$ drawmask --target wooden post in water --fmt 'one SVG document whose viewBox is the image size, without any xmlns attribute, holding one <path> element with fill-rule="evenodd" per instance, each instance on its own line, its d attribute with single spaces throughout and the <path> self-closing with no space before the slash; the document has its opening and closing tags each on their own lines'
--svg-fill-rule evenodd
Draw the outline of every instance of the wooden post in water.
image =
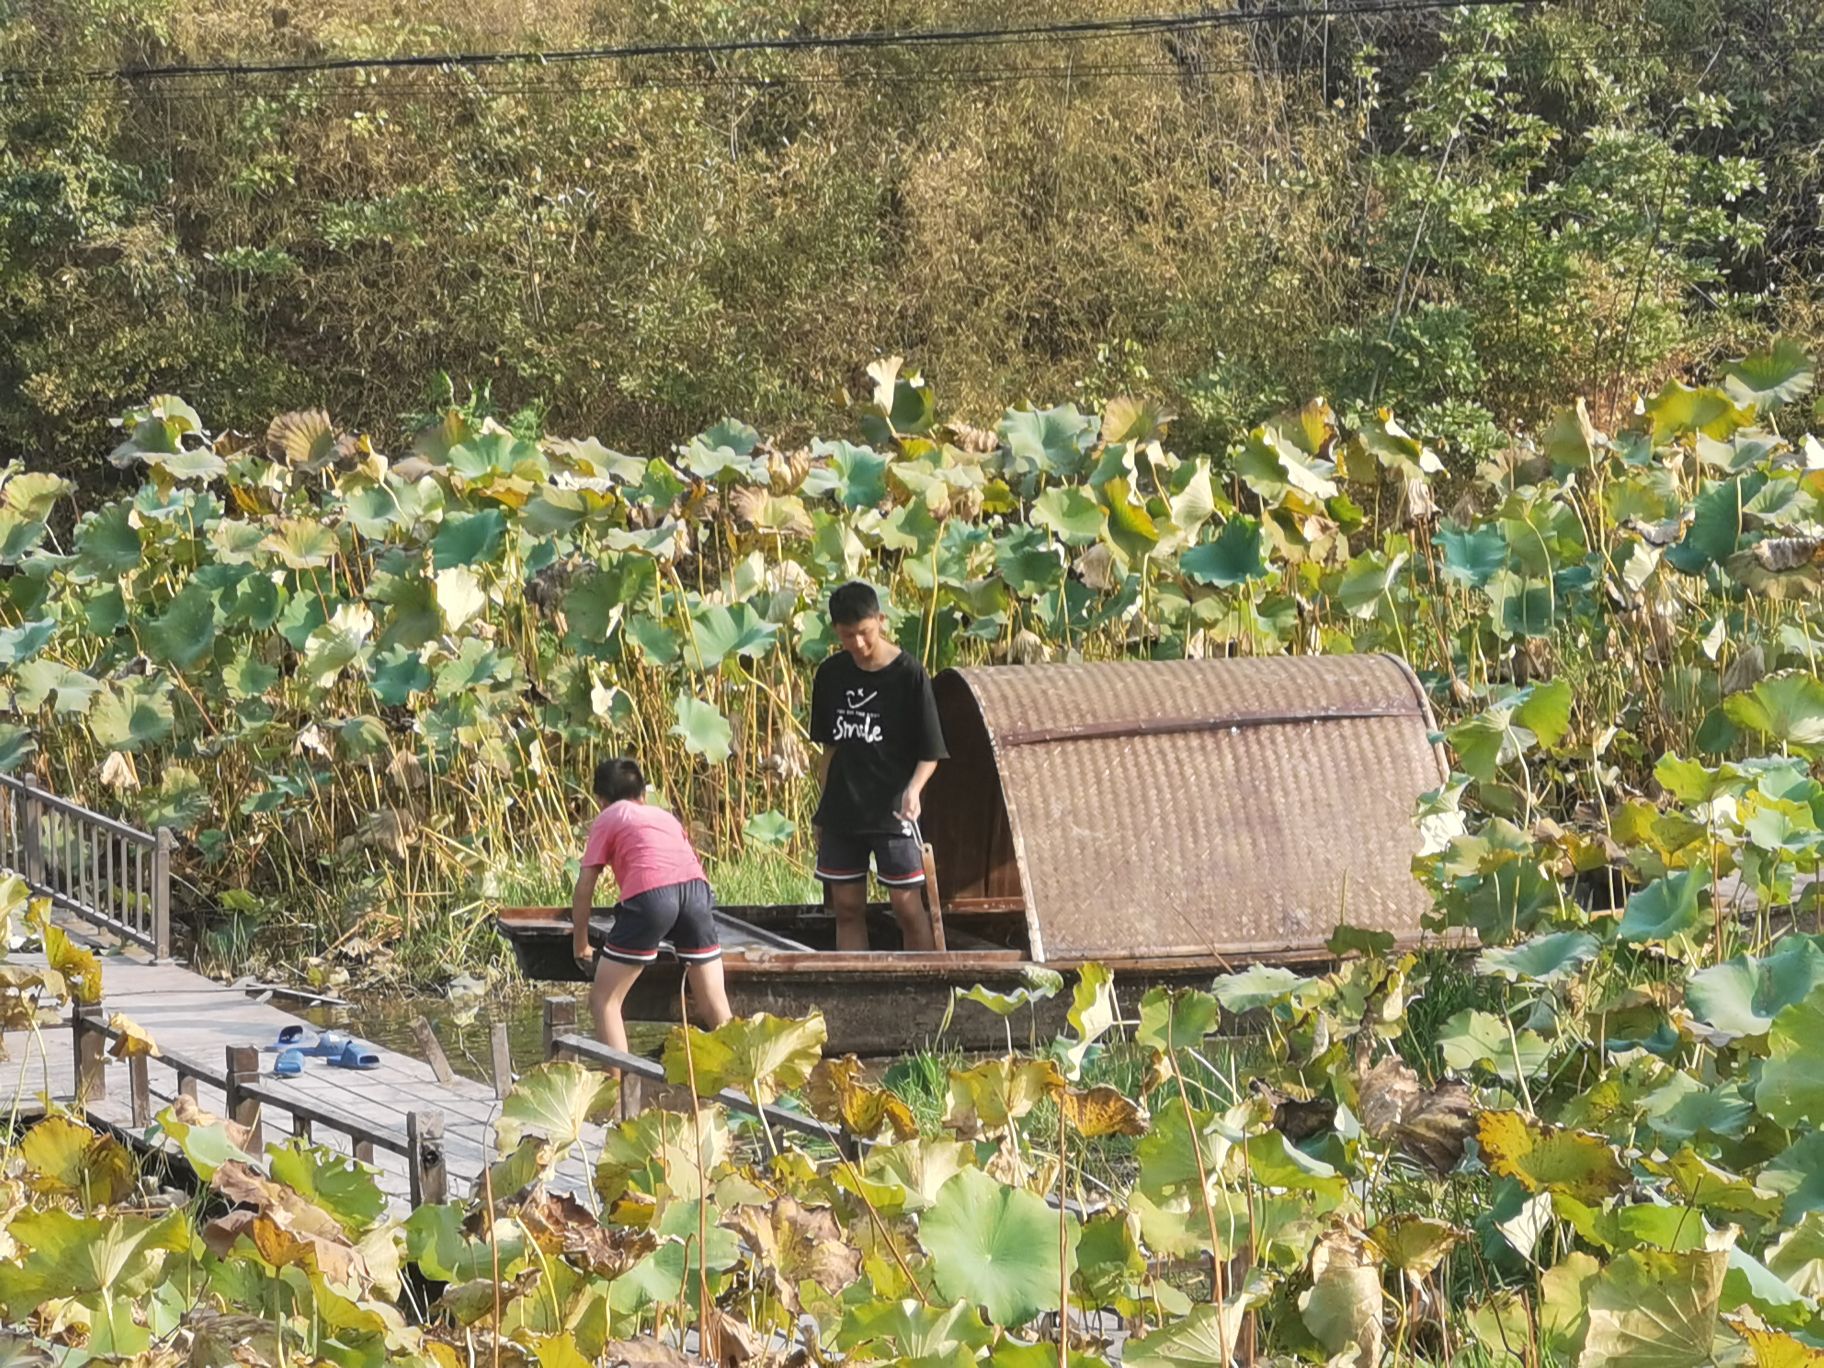
<svg viewBox="0 0 1824 1368">
<path fill-rule="evenodd" d="M 575 1024 L 576 999 L 568 996 L 546 996 L 543 1000 L 543 1019 L 542 1030 L 544 1055 L 548 1060 L 563 1057 L 556 1043 L 558 1036 L 569 1033 Z"/>
<path fill-rule="evenodd" d="M 445 1087 L 452 1085 L 455 1076 L 444 1051 L 428 1019 L 421 1015 L 412 1020 L 411 1028 L 433 1071 L 438 1082 Z"/>
<path fill-rule="evenodd" d="M 75 1093 L 79 1104 L 85 1107 L 105 1097 L 105 1061 L 103 1057 L 104 1035 L 100 1028 L 100 1005 L 76 1003 L 72 1007 L 71 1029 L 76 1074 Z"/>
<path fill-rule="evenodd" d="M 249 1129 L 248 1150 L 257 1155 L 263 1147 L 260 1131 L 260 1104 L 257 1098 L 242 1095 L 242 1085 L 255 1082 L 259 1074 L 259 1053 L 257 1047 L 246 1045 L 231 1045 L 226 1047 L 225 1106 L 229 1119 Z"/>
<path fill-rule="evenodd" d="M 495 1094 L 498 1099 L 505 1099 L 514 1083 L 508 1029 L 505 1022 L 497 1021 L 492 1024 L 490 1035 L 491 1064 Z"/>
<path fill-rule="evenodd" d="M 444 1151 L 444 1117 L 442 1111 L 407 1112 L 406 1119 L 410 1200 L 414 1207 L 426 1204 L 441 1204 L 447 1200 L 447 1170 Z"/>
</svg>

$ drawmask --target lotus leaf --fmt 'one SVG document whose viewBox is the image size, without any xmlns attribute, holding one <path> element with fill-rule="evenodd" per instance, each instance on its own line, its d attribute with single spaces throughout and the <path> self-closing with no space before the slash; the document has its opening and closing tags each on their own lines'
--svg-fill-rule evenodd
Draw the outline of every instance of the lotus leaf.
<svg viewBox="0 0 1824 1368">
<path fill-rule="evenodd" d="M 586 1125 L 604 1119 L 620 1093 L 617 1079 L 570 1061 L 550 1061 L 536 1067 L 518 1079 L 502 1106 L 496 1129 L 496 1142 L 503 1152 L 514 1148 L 528 1131 L 543 1137 L 561 1157 L 581 1138 Z"/>
<path fill-rule="evenodd" d="M 1311 1264 L 1312 1288 L 1298 1299 L 1303 1322 L 1339 1367 L 1370 1368 L 1379 1362 L 1382 1333 L 1382 1289 L 1375 1248 L 1358 1231 L 1344 1224 L 1332 1228 L 1318 1241 Z"/>
<path fill-rule="evenodd" d="M 1065 1264 L 1060 1268 L 1059 1217 L 1036 1195 L 1002 1185 L 978 1169 L 965 1169 L 946 1183 L 933 1207 L 920 1218 L 919 1241 L 931 1257 L 937 1290 L 947 1298 L 962 1299 L 983 1306 L 994 1324 L 1011 1329 L 1023 1325 L 1039 1312 L 1059 1306 L 1060 1280 L 1074 1272 L 1077 1222 L 1066 1216 Z"/>
<path fill-rule="evenodd" d="M 245 1128 L 195 1108 L 189 1099 L 180 1097 L 179 1101 L 161 1111 L 155 1116 L 159 1129 L 178 1145 L 200 1178 L 209 1181 L 223 1164 L 238 1162 L 251 1165 L 256 1161 L 242 1147 L 249 1141 Z"/>
<path fill-rule="evenodd" d="M 746 1018 L 736 1018 L 708 1033 L 687 1025 L 673 1028 L 667 1039 L 664 1054 L 667 1081 L 676 1084 L 693 1083 L 699 1096 L 710 1096 L 724 1088 L 739 1085 L 753 1101 L 767 1105 L 782 1092 L 802 1085 L 819 1059 L 826 1032 L 821 1012 L 798 1021 L 760 1013 Z"/>
<path fill-rule="evenodd" d="M 1724 702 L 1724 709 L 1729 718 L 1744 729 L 1759 733 L 1782 744 L 1807 748 L 1824 743 L 1824 683 L 1810 674 L 1790 673 L 1761 680 L 1750 691 L 1733 695 Z"/>
<path fill-rule="evenodd" d="M 447 518 L 431 542 L 433 570 L 440 571 L 460 566 L 472 567 L 493 560 L 504 540 L 506 529 L 505 516 L 499 508 L 490 508 L 473 514 L 456 514 Z"/>
<path fill-rule="evenodd" d="M 802 1308 L 798 1289 L 807 1279 L 831 1293 L 838 1293 L 861 1275 L 861 1253 L 843 1241 L 840 1228 L 828 1208 L 804 1208 L 792 1197 L 785 1194 L 766 1206 L 743 1206 L 723 1222 L 743 1237 L 758 1268 L 764 1270 L 780 1303 L 795 1316 Z"/>
<path fill-rule="evenodd" d="M 57 1298 L 89 1298 L 99 1293 L 111 1300 L 128 1301 L 147 1292 L 157 1280 L 167 1253 L 189 1249 L 191 1235 L 187 1213 L 175 1210 L 157 1218 L 117 1214 L 84 1218 L 56 1209 L 21 1213 L 12 1220 L 7 1233 L 29 1251 L 21 1260 L 0 1265 L 0 1303 L 10 1321 L 21 1322 L 40 1305 Z"/>
<path fill-rule="evenodd" d="M 1805 999 L 1814 989 L 1824 983 L 1824 953 L 1810 937 L 1791 936 L 1781 940 L 1767 957 L 1740 956 L 1694 973 L 1687 982 L 1686 1001 L 1693 1017 L 1720 1043 L 1766 1034 L 1780 1010 Z"/>
<path fill-rule="evenodd" d="M 787 846 L 797 829 L 796 824 L 775 809 L 749 816 L 743 827 L 743 835 L 749 841 L 764 848 L 777 849 Z"/>
<path fill-rule="evenodd" d="M 385 1213 L 387 1201 L 378 1186 L 374 1170 L 347 1157 L 295 1139 L 268 1150 L 271 1176 L 335 1218 L 353 1236 L 374 1227 Z"/>
<path fill-rule="evenodd" d="M 976 1361 L 974 1352 L 996 1339 L 997 1329 L 985 1323 L 971 1300 L 959 1300 L 948 1309 L 907 1299 L 896 1301 L 875 1300 L 847 1310 L 833 1343 L 841 1351 L 870 1350 L 868 1357 L 932 1364 L 953 1360 L 960 1352 L 970 1362 Z"/>
<path fill-rule="evenodd" d="M 1667 1253 L 1643 1249 L 1628 1251 L 1616 1257 L 1590 1284 L 1588 1299 L 1589 1324 L 1578 1368 L 1621 1368 L 1693 1368 L 1708 1363 L 1729 1256 L 1726 1250 Z"/>
<path fill-rule="evenodd" d="M 946 1182 L 962 1169 L 975 1163 L 975 1149 L 971 1143 L 947 1140 L 917 1139 L 872 1149 L 858 1171 L 850 1167 L 839 1169 L 835 1177 L 837 1184 L 860 1195 L 884 1213 L 915 1212 L 929 1208 Z"/>
<path fill-rule="evenodd" d="M 719 711 L 710 704 L 685 693 L 679 693 L 674 700 L 675 722 L 669 733 L 680 738 L 689 752 L 701 756 L 710 764 L 719 765 L 729 760 L 732 748 L 732 727 Z"/>
<path fill-rule="evenodd" d="M 1211 993 L 1224 1010 L 1237 1014 L 1294 1003 L 1317 981 L 1296 974 L 1283 966 L 1255 965 L 1246 970 L 1219 976 L 1212 983 Z"/>
<path fill-rule="evenodd" d="M 1074 1039 L 1061 1042 L 1057 1050 L 1061 1067 L 1068 1078 L 1077 1079 L 1088 1052 L 1103 1035 L 1118 1022 L 1118 1009 L 1113 988 L 1113 974 L 1104 964 L 1089 962 L 1080 967 L 1078 981 L 1073 990 L 1072 1004 L 1067 1014 L 1067 1022 L 1076 1034 Z"/>
<path fill-rule="evenodd" d="M 26 1165 L 27 1180 L 33 1191 L 76 1197 L 88 1208 L 99 1208 L 122 1201 L 134 1191 L 137 1179 L 136 1164 L 132 1154 L 113 1136 L 97 1132 L 68 1116 L 50 1116 L 27 1129 L 19 1144 L 19 1152 Z"/>
<path fill-rule="evenodd" d="M 1812 391 L 1815 383 L 1815 367 L 1803 348 L 1789 337 L 1776 338 L 1770 350 L 1751 355 L 1730 365 L 1725 371 L 1724 388 L 1730 400 L 1741 407 L 1766 412 L 1799 400 Z"/>
<path fill-rule="evenodd" d="M 1478 1123 L 1478 1138 L 1485 1162 L 1494 1173 L 1518 1179 L 1529 1192 L 1551 1191 L 1585 1202 L 1597 1202 L 1623 1189 L 1629 1177 L 1612 1148 L 1597 1137 L 1533 1122 L 1514 1111 L 1484 1111 Z"/>
<path fill-rule="evenodd" d="M 731 478 L 764 481 L 766 474 L 764 459 L 753 454 L 761 435 L 750 426 L 731 418 L 724 419 L 690 441 L 681 451 L 683 467 L 692 475 L 705 481 Z"/>
<path fill-rule="evenodd" d="M 1145 1133 L 1149 1123 L 1145 1109 L 1112 1086 L 1099 1084 L 1087 1089 L 1065 1088 L 1058 1096 L 1058 1103 L 1071 1127 L 1082 1136 L 1091 1139 L 1115 1135 L 1137 1136 Z"/>
<path fill-rule="evenodd" d="M 1746 507 L 1764 488 L 1767 482 L 1766 475 L 1754 473 L 1710 484 L 1696 496 L 1691 505 L 1691 518 L 1682 541 L 1666 551 L 1665 558 L 1675 569 L 1688 574 L 1700 574 L 1713 565 L 1722 565 L 1741 547 Z"/>
<path fill-rule="evenodd" d="M 132 507 L 128 501 L 118 501 L 85 520 L 80 526 L 76 540 L 76 553 L 87 569 L 96 576 L 110 578 L 137 568 L 143 560 L 143 544 L 141 534 L 132 520 Z"/>
<path fill-rule="evenodd" d="M 1179 559 L 1179 567 L 1185 575 L 1196 582 L 1224 587 L 1234 587 L 1267 577 L 1273 572 L 1263 554 L 1263 541 L 1260 521 L 1243 514 L 1233 514 L 1225 520 L 1214 538 L 1183 553 Z"/>
<path fill-rule="evenodd" d="M 687 654 L 687 660 L 696 668 L 707 671 L 716 669 L 724 660 L 735 657 L 760 657 L 771 649 L 779 628 L 761 618 L 747 603 L 737 603 L 727 607 L 717 604 L 703 605 L 690 615 L 694 652 Z"/>
<path fill-rule="evenodd" d="M 1234 1299 L 1221 1304 L 1199 1303 L 1183 1318 L 1130 1341 L 1124 1346 L 1121 1362 L 1129 1368 L 1225 1368 L 1233 1362 L 1244 1317 L 1250 1307 L 1248 1302 Z"/>
<path fill-rule="evenodd" d="M 1084 546 L 1093 543 L 1101 536 L 1106 520 L 1106 511 L 1085 491 L 1075 486 L 1055 485 L 1048 488 L 1033 501 L 1031 515 L 1033 526 L 1048 529 L 1067 545 Z"/>
<path fill-rule="evenodd" d="M 1040 527 L 1016 528 L 995 540 L 995 567 L 1011 591 L 1030 598 L 1056 587 L 1063 575 L 1063 564 L 1058 548 Z"/>
<path fill-rule="evenodd" d="M 811 1111 L 823 1120 L 840 1124 L 852 1134 L 874 1140 L 889 1128 L 899 1140 L 909 1140 L 918 1134 L 917 1123 L 905 1102 L 893 1093 L 863 1083 L 861 1065 L 854 1055 L 838 1060 L 824 1059 L 815 1066 L 807 1080 L 806 1099 Z"/>
<path fill-rule="evenodd" d="M 967 1136 L 983 1131 L 1002 1132 L 1031 1111 L 1042 1099 L 1060 1093 L 1065 1085 L 1061 1074 L 1049 1059 L 1024 1060 L 1010 1056 L 987 1060 L 967 1069 L 950 1070 L 944 1125 Z"/>
<path fill-rule="evenodd" d="M 1211 994 L 1195 990 L 1172 990 L 1154 987 L 1143 996 L 1140 1005 L 1140 1021 L 1136 1037 L 1140 1044 L 1168 1053 L 1181 1049 L 1198 1047 L 1217 1024 L 1221 1010 L 1217 998 Z"/>
<path fill-rule="evenodd" d="M 1599 941 L 1587 932 L 1570 931 L 1543 935 L 1514 946 L 1484 951 L 1476 961 L 1477 971 L 1513 981 L 1528 980 L 1548 984 L 1558 983 L 1573 976 L 1599 952 Z"/>
<path fill-rule="evenodd" d="M 1068 403 L 1044 410 L 1008 410 L 998 428 L 1000 438 L 1007 448 L 1009 470 L 1019 476 L 1038 475 L 1060 480 L 1077 480 L 1088 473 L 1088 455 L 1096 440 L 1099 419 L 1080 413 L 1074 404 Z"/>
<path fill-rule="evenodd" d="M 1707 867 L 1699 866 L 1692 869 L 1664 875 L 1630 897 L 1624 914 L 1617 928 L 1617 938 L 1626 943 L 1664 942 L 1693 931 L 1705 923 L 1705 916 L 1700 904 L 1700 894 L 1707 889 L 1710 875 Z"/>
<path fill-rule="evenodd" d="M 56 622 L 49 620 L 22 623 L 16 627 L 0 628 L 0 668 L 14 668 L 35 656 L 52 638 L 56 630 Z"/>
<path fill-rule="evenodd" d="M 464 1232 L 464 1213 L 458 1206 L 425 1204 L 415 1209 L 401 1226 L 407 1256 L 427 1277 L 444 1282 L 461 1282 L 490 1277 L 493 1269 L 494 1247 L 498 1245 L 499 1271 L 503 1280 L 513 1278 L 525 1266 L 527 1238 L 520 1224 L 511 1218 L 494 1220 L 491 1231 L 492 1239 L 472 1237 Z"/>
<path fill-rule="evenodd" d="M 1446 1067 L 1459 1072 L 1485 1066 L 1510 1083 L 1536 1077 L 1549 1060 L 1551 1048 L 1543 1038 L 1529 1030 L 1516 1031 L 1500 1018 L 1477 1010 L 1466 1009 L 1443 1023 L 1438 1039 Z"/>
<path fill-rule="evenodd" d="M 1824 1349 L 1816 1348 L 1781 1331 L 1744 1325 L 1735 1327 L 1749 1348 L 1753 1368 L 1814 1368 L 1818 1365 L 1824 1365 Z"/>
</svg>

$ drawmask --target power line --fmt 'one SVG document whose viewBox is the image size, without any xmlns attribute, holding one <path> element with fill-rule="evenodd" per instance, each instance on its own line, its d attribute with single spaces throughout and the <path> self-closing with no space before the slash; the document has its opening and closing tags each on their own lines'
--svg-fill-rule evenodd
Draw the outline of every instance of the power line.
<svg viewBox="0 0 1824 1368">
<path fill-rule="evenodd" d="M 468 52 L 344 58 L 266 63 L 201 63 L 67 72 L 24 68 L 0 69 L 0 84 L 63 84 L 106 81 L 141 82 L 173 78 L 297 75 L 342 71 L 466 67 L 530 66 L 672 57 L 708 58 L 750 53 L 1023 44 L 1047 40 L 1076 41 L 1187 32 L 1306 19 L 1319 20 L 1477 8 L 1514 8 L 1535 0 L 1360 0 L 1349 5 L 1281 6 L 1251 10 L 1200 12 L 988 28 L 790 35 L 692 43 L 670 42 L 549 51 Z"/>
</svg>

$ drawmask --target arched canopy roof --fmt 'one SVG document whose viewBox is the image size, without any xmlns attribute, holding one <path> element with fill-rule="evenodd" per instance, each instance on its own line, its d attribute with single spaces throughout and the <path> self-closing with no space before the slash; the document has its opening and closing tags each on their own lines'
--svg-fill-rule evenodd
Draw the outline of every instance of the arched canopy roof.
<svg viewBox="0 0 1824 1368">
<path fill-rule="evenodd" d="M 1412 819 L 1416 800 L 1447 777 L 1423 691 L 1405 663 L 1392 656 L 1322 656 L 986 667 L 945 671 L 934 681 L 951 759 L 940 766 L 923 803 L 946 905 L 1023 910 L 1032 958 L 1044 960 L 1186 955 L 1269 956 L 1317 950 L 1340 920 L 1417 940 L 1429 900 L 1409 869 L 1420 842 Z"/>
</svg>

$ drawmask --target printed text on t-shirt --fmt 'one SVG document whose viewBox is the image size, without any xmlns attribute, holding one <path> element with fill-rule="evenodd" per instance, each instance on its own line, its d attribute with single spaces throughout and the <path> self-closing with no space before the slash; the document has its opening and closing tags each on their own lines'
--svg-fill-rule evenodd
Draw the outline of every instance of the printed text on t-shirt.
<svg viewBox="0 0 1824 1368">
<path fill-rule="evenodd" d="M 883 735 L 877 712 L 866 710 L 868 705 L 876 700 L 878 692 L 852 688 L 845 690 L 843 706 L 837 710 L 834 720 L 834 738 L 837 742 L 853 739 L 869 743 L 880 743 Z"/>
</svg>

